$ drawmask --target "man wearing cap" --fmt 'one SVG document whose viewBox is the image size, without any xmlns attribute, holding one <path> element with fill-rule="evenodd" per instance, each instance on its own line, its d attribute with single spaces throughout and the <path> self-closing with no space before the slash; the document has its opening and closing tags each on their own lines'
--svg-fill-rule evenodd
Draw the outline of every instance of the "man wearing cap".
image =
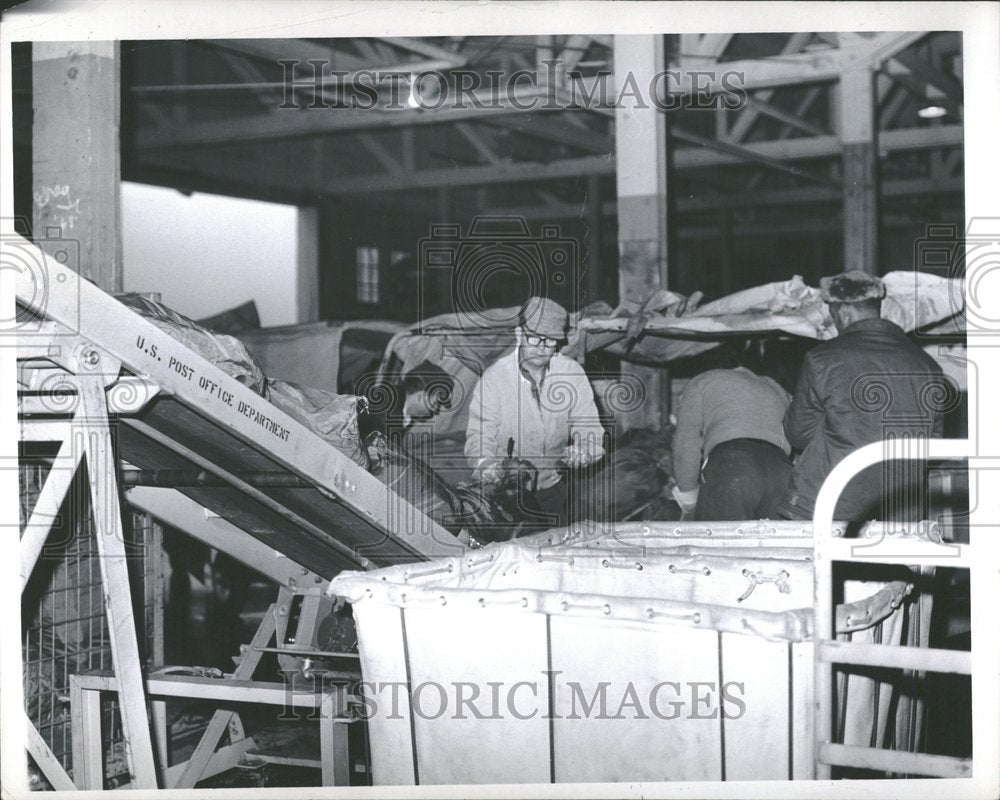
<svg viewBox="0 0 1000 800">
<path fill-rule="evenodd" d="M 911 342 L 899 326 L 879 316 L 886 289 L 881 279 L 856 270 L 821 279 L 821 297 L 827 304 L 839 336 L 810 350 L 804 360 L 794 396 L 783 419 L 784 431 L 792 447 L 803 451 L 794 464 L 790 487 L 779 513 L 787 519 L 811 519 L 817 497 L 824 480 L 842 459 L 858 448 L 881 440 L 941 436 L 943 422 L 940 407 L 934 407 L 935 392 L 945 387 L 942 370 L 928 354 Z M 895 460 L 872 466 L 853 478 L 839 498 L 834 519 L 849 521 L 885 520 L 922 513 L 921 509 L 908 501 L 923 481 L 923 468 L 917 463 Z"/>
<path fill-rule="evenodd" d="M 486 369 L 472 394 L 464 453 L 471 467 L 485 483 L 497 481 L 512 439 L 512 456 L 531 462 L 538 470 L 537 493 L 538 504 L 551 520 L 553 526 L 567 524 L 570 518 L 567 482 L 564 472 L 566 467 L 579 468 L 598 460 L 604 453 L 604 432 L 586 373 L 577 362 L 556 352 L 566 341 L 568 314 L 562 306 L 547 298 L 531 297 L 520 313 L 515 348 Z"/>
</svg>

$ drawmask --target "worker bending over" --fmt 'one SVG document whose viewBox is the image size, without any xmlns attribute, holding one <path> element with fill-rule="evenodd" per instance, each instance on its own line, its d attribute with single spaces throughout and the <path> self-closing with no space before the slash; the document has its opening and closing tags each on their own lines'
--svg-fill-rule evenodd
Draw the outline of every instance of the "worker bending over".
<svg viewBox="0 0 1000 800">
<path fill-rule="evenodd" d="M 699 374 L 689 382 L 681 397 L 673 443 L 675 487 L 672 493 L 687 520 L 749 520 L 775 517 L 785 493 L 791 471 L 790 447 L 782 428 L 782 420 L 790 395 L 772 378 L 759 376 L 742 365 L 733 369 L 715 369 Z"/>
<path fill-rule="evenodd" d="M 811 519 L 819 490 L 834 467 L 855 449 L 877 441 L 940 436 L 943 428 L 942 408 L 949 391 L 941 367 L 895 324 L 879 317 L 886 290 L 883 280 L 857 270 L 821 279 L 821 294 L 840 335 L 811 349 L 806 355 L 792 401 L 784 418 L 784 430 L 792 447 L 803 451 L 795 462 L 790 488 L 780 511 L 788 519 Z M 835 519 L 847 521 L 885 520 L 922 517 L 923 466 L 918 462 L 887 461 L 864 470 L 847 485 L 836 506 Z"/>
<path fill-rule="evenodd" d="M 567 468 L 581 468 L 601 458 L 604 453 L 604 432 L 586 373 L 577 362 L 556 352 L 567 340 L 568 314 L 558 303 L 545 298 L 531 297 L 521 311 L 514 350 L 501 357 L 484 371 L 472 394 L 464 453 L 472 469 L 485 484 L 499 482 L 505 464 L 520 459 L 530 462 L 537 470 L 537 504 L 553 527 L 569 523 L 573 502 L 568 487 Z M 514 459 L 507 459 L 509 448 Z"/>
<path fill-rule="evenodd" d="M 439 366 L 425 360 L 396 380 L 388 380 L 378 383 L 367 392 L 368 413 L 359 418 L 362 437 L 376 430 L 398 440 L 405 436 L 415 424 L 428 422 L 439 414 L 451 408 L 454 389 L 454 379 Z"/>
</svg>

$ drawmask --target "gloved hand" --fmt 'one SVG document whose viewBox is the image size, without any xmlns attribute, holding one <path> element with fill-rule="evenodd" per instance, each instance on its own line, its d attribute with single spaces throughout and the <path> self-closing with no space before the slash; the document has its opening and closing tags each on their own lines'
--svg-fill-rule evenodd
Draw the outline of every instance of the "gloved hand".
<svg viewBox="0 0 1000 800">
<path fill-rule="evenodd" d="M 674 485 L 671 492 L 673 498 L 681 508 L 682 512 L 682 519 L 686 520 L 691 518 L 696 508 L 699 491 L 698 487 L 689 491 L 681 491 L 678 485 Z"/>
<path fill-rule="evenodd" d="M 569 468 L 578 468 L 583 467 L 590 463 L 594 460 L 587 449 L 578 445 L 568 445 L 564 450 L 561 459 Z"/>
<path fill-rule="evenodd" d="M 495 484 L 500 482 L 503 474 L 503 468 L 501 459 L 491 458 L 493 459 L 485 459 L 478 468 L 480 481 L 485 484 Z"/>
<path fill-rule="evenodd" d="M 583 440 L 584 441 L 577 440 L 565 448 L 561 457 L 562 461 L 570 468 L 582 468 L 600 459 L 604 453 L 603 447 L 591 441 Z"/>
</svg>

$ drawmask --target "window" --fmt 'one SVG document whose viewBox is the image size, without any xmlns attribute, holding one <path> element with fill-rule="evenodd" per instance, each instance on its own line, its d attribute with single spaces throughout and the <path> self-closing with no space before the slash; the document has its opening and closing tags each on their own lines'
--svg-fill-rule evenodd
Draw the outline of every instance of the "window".
<svg viewBox="0 0 1000 800">
<path fill-rule="evenodd" d="M 357 252 L 357 299 L 359 303 L 368 304 L 377 304 L 379 300 L 379 250 L 375 247 L 358 247 Z"/>
</svg>

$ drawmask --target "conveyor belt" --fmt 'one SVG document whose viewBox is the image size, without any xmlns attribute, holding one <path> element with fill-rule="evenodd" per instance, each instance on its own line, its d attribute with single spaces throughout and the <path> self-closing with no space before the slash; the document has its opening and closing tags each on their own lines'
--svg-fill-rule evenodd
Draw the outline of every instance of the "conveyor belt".
<svg viewBox="0 0 1000 800">
<path fill-rule="evenodd" d="M 224 487 L 178 487 L 179 491 L 270 546 L 328 579 L 343 569 L 357 569 L 368 561 L 375 566 L 418 560 L 422 557 L 400 537 L 386 535 L 367 517 L 316 489 L 261 489 L 257 490 L 283 508 L 311 523 L 321 531 L 304 530 L 286 515 L 254 499 L 240 489 Z M 135 421 L 125 419 L 119 430 L 119 448 L 123 460 L 143 469 L 190 469 L 193 462 L 156 439 L 160 437 L 196 454 L 226 472 L 260 471 L 281 472 L 285 467 L 169 397 L 156 399 Z M 389 493 L 386 502 L 400 502 L 396 495 Z M 357 554 L 357 559 L 343 552 L 343 547 Z M 421 516 L 420 520 L 425 526 L 429 521 Z M 152 439 L 150 431 L 160 435 Z"/>
<path fill-rule="evenodd" d="M 180 487 L 182 492 L 256 538 L 327 578 L 346 568 L 382 565 L 461 553 L 459 541 L 339 451 L 274 406 L 134 312 L 22 239 L 17 245 L 32 253 L 39 274 L 26 270 L 17 274 L 17 301 L 51 320 L 71 348 L 83 338 L 108 355 L 117 375 L 116 358 L 127 371 L 157 385 L 160 393 L 133 417 L 123 417 L 119 428 L 119 457 L 140 468 L 201 469 L 226 473 L 287 472 L 323 489 Z M 24 342 L 33 342 L 28 330 Z"/>
</svg>

